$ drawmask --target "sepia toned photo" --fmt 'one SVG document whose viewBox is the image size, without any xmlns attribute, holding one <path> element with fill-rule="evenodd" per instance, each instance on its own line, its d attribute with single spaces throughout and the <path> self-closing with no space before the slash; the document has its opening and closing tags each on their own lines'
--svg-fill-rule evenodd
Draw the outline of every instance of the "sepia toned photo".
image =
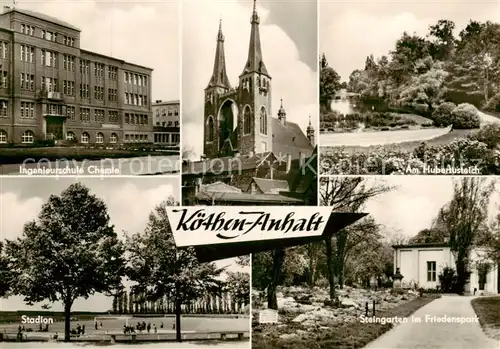
<svg viewBox="0 0 500 349">
<path fill-rule="evenodd" d="M 91 346 L 110 345 L 114 348 L 249 348 L 250 259 L 244 257 L 214 261 L 200 261 L 193 248 L 179 248 L 167 215 L 169 209 L 180 204 L 179 179 L 161 176 L 147 179 L 130 177 L 69 179 L 3 177 L 0 195 L 1 220 L 0 231 L 0 346 L 7 349 L 26 348 L 75 348 L 82 345 Z"/>
<path fill-rule="evenodd" d="M 319 140 L 321 157 L 321 174 L 384 175 L 392 174 L 413 175 L 495 175 L 500 173 L 498 166 L 498 140 L 500 107 L 499 90 L 500 25 L 497 14 L 499 10 L 498 2 L 485 2 L 471 3 L 459 1 L 421 2 L 382 2 L 378 1 L 348 2 L 321 1 L 320 6 L 320 95 L 321 115 Z"/>
<path fill-rule="evenodd" d="M 179 172 L 180 121 L 179 82 L 180 77 L 179 6 L 178 1 L 151 2 L 105 1 L 96 0 L 83 2 L 59 1 L 22 1 L 4 2 L 0 15 L 0 175 L 95 175 L 99 176 L 157 174 Z M 161 41 L 156 40 L 154 36 L 162 36 Z"/>
<path fill-rule="evenodd" d="M 182 205 L 314 205 L 317 201 L 317 162 L 316 139 L 318 80 L 317 68 L 316 1 L 280 3 L 236 0 L 232 1 L 183 1 L 182 32 L 183 37 L 182 100 L 183 127 L 182 150 Z"/>
<path fill-rule="evenodd" d="M 253 348 L 392 348 L 396 349 L 429 348 L 494 348 L 498 347 L 499 279 L 499 215 L 500 193 L 496 179 L 482 177 L 418 176 L 320 177 L 320 204 L 342 214 L 335 219 L 347 223 L 344 214 L 360 214 L 354 220 L 335 229 L 330 229 L 331 234 L 322 240 L 287 250 L 282 256 L 270 255 L 259 260 L 253 259 L 252 288 L 252 308 L 269 302 L 258 288 L 265 284 L 268 277 L 265 272 L 276 258 L 282 258 L 283 262 L 275 295 L 274 319 L 269 311 L 260 317 L 267 322 L 253 327 Z"/>
</svg>

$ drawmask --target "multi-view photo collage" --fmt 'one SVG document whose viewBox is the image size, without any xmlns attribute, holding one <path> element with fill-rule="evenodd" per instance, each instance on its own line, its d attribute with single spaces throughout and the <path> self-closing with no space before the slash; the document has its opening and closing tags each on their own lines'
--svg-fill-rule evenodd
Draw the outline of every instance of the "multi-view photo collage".
<svg viewBox="0 0 500 349">
<path fill-rule="evenodd" d="M 63 349 L 108 346 L 113 349 L 205 349 L 500 349 L 500 16 L 499 1 L 268 0 L 70 0 L 5 1 L 0 6 L 0 349 Z"/>
</svg>

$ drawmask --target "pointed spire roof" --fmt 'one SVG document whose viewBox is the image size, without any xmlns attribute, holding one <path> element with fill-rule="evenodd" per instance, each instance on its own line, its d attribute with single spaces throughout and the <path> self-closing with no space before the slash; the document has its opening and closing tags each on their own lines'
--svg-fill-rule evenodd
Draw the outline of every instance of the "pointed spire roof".
<svg viewBox="0 0 500 349">
<path fill-rule="evenodd" d="M 247 61 L 243 70 L 242 75 L 249 73 L 254 72 L 260 73 L 270 77 L 266 67 L 263 61 L 263 57 L 262 53 L 260 35 L 259 27 L 260 19 L 257 12 L 256 7 L 256 0 L 254 0 L 253 7 L 253 11 L 251 19 L 251 30 L 248 55 Z"/>
<path fill-rule="evenodd" d="M 221 87 L 230 89 L 231 87 L 226 71 L 224 43 L 225 38 L 222 31 L 222 19 L 219 23 L 219 28 L 217 38 L 217 43 L 215 55 L 214 66 L 213 71 L 208 87 Z"/>
<path fill-rule="evenodd" d="M 314 128 L 311 121 L 311 115 L 309 115 L 309 124 L 307 128 L 307 131 L 314 131 Z"/>
<path fill-rule="evenodd" d="M 286 112 L 283 106 L 283 98 L 281 98 L 280 101 L 281 101 L 281 105 L 279 111 L 278 109 L 278 113 L 279 117 L 281 115 L 286 115 Z"/>
</svg>

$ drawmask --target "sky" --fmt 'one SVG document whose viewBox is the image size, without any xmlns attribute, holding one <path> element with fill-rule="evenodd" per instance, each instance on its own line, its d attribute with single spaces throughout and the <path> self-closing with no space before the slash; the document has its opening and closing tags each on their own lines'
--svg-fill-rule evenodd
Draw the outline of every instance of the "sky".
<svg viewBox="0 0 500 349">
<path fill-rule="evenodd" d="M 90 188 L 91 192 L 103 200 L 107 206 L 110 219 L 118 235 L 122 237 L 122 232 L 133 234 L 144 231 L 151 211 L 164 200 L 171 196 L 180 202 L 180 185 L 178 177 L 150 176 L 146 177 L 82 178 L 61 178 L 57 179 L 37 177 L 3 177 L 0 181 L 0 239 L 14 239 L 21 236 L 24 224 L 38 216 L 42 206 L 51 194 L 58 195 L 72 183 L 78 181 Z M 95 295 L 86 300 L 79 298 L 74 305 L 73 310 L 98 311 L 107 311 L 111 306 L 111 299 L 101 295 Z M 23 302 L 21 297 L 11 297 L 7 299 L 0 299 L 0 310 L 14 310 L 27 309 Z M 235 265 L 234 259 L 218 261 L 218 266 L 229 266 L 227 270 L 236 271 L 245 271 Z M 34 310 L 41 310 L 41 303 L 28 308 Z M 52 310 L 62 310 L 61 304 L 54 304 Z"/>
<path fill-rule="evenodd" d="M 451 200 L 453 193 L 453 178 L 446 176 L 388 176 L 384 177 L 374 177 L 369 179 L 370 183 L 379 183 L 394 187 L 392 191 L 381 195 L 367 202 L 365 212 L 369 213 L 378 223 L 383 225 L 389 234 L 389 238 L 396 235 L 407 237 L 413 237 L 422 229 L 430 228 L 440 209 Z M 491 198 L 489 209 L 490 218 L 494 218 L 498 214 L 500 202 L 500 183 L 498 183 L 496 189 Z"/>
<path fill-rule="evenodd" d="M 222 29 L 225 36 L 225 49 L 227 74 L 233 87 L 238 85 L 238 77 L 246 63 L 251 25 L 252 1 L 185 0 L 182 5 L 182 80 L 183 148 L 192 152 L 198 158 L 203 152 L 203 117 L 204 89 L 207 85 L 212 74 L 219 22 L 222 18 Z M 272 80 L 272 116 L 277 117 L 281 97 L 287 113 L 287 120 L 298 123 L 305 132 L 310 114 L 313 125 L 317 124 L 318 116 L 317 31 L 317 1 L 289 0 L 287 1 L 257 1 L 257 11 L 260 17 L 260 29 L 263 58 Z"/>
<path fill-rule="evenodd" d="M 152 100 L 172 100 L 179 99 L 180 77 L 179 4 L 174 0 L 143 0 L 139 1 L 125 0 L 91 0 L 79 1 L 57 0 L 18 0 L 16 6 L 21 9 L 26 9 L 39 12 L 55 17 L 75 26 L 81 30 L 81 48 L 87 50 L 110 56 L 153 69 L 152 76 Z M 0 6 L 11 5 L 12 1 L 1 1 Z"/>
<path fill-rule="evenodd" d="M 436 24 L 439 19 L 447 19 L 455 22 L 458 31 L 465 27 L 470 19 L 481 21 L 492 20 L 500 23 L 500 0 L 476 0 L 472 1 L 456 0 L 419 1 L 403 0 L 396 1 L 364 0 L 343 1 L 337 0 L 320 0 L 320 20 L 319 25 L 320 51 L 325 53 L 329 63 L 340 75 L 343 81 L 348 81 L 349 76 L 354 69 L 364 69 L 366 57 L 372 54 L 376 57 L 388 54 L 404 31 L 424 36 L 428 33 L 428 26 Z"/>
</svg>

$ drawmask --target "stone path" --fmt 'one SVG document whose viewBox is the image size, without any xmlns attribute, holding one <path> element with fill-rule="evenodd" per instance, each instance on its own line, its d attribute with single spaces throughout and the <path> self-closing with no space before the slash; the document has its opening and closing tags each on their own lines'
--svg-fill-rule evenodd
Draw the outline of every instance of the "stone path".
<svg viewBox="0 0 500 349">
<path fill-rule="evenodd" d="M 470 302 L 475 297 L 447 296 L 443 296 L 416 311 L 412 316 L 415 319 L 421 319 L 421 323 L 412 322 L 410 317 L 408 322 L 399 324 L 394 328 L 366 346 L 365 349 L 484 349 L 496 349 L 500 348 L 500 342 L 489 338 L 484 334 L 480 325 L 478 322 L 466 323 L 462 324 L 458 323 L 432 323 L 429 317 L 444 317 L 442 316 L 454 317 L 475 318 L 475 313 Z"/>
<path fill-rule="evenodd" d="M 492 123 L 496 124 L 500 123 L 500 119 L 490 115 L 484 113 L 480 111 L 479 112 L 479 116 L 481 121 L 481 125 L 483 126 L 487 124 L 492 124 Z"/>
</svg>

